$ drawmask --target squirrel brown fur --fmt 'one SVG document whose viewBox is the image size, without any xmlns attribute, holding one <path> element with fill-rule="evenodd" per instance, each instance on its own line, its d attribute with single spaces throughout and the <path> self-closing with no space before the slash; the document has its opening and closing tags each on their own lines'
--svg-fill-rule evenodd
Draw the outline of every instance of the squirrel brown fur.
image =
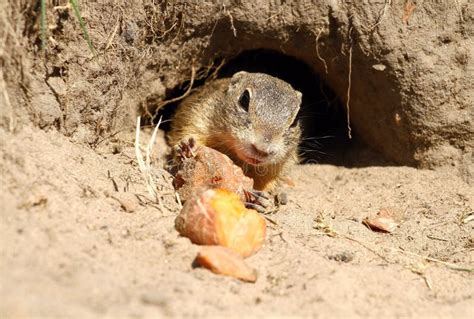
<svg viewBox="0 0 474 319">
<path fill-rule="evenodd" d="M 208 83 L 185 99 L 179 105 L 173 118 L 168 140 L 171 145 L 177 145 L 182 140 L 192 138 L 199 144 L 213 148 L 229 156 L 237 165 L 241 167 L 246 175 L 254 179 L 254 190 L 274 191 L 285 177 L 289 170 L 298 160 L 298 147 L 301 137 L 301 129 L 296 117 L 300 107 L 302 94 L 284 81 L 266 74 L 241 71 L 228 78 L 219 79 Z"/>
</svg>

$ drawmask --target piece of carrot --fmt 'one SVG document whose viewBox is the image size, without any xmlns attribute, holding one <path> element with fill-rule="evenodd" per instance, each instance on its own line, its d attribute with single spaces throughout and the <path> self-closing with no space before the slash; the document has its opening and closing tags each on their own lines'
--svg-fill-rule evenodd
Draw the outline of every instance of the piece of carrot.
<svg viewBox="0 0 474 319">
<path fill-rule="evenodd" d="M 175 225 L 180 234 L 190 239 L 193 243 L 203 245 L 218 245 L 227 247 L 245 257 L 252 255 L 260 249 L 265 239 L 266 228 L 265 219 L 254 210 L 247 209 L 241 201 L 239 195 L 224 189 L 208 189 L 197 193 L 186 201 L 181 212 L 175 221 Z"/>
<path fill-rule="evenodd" d="M 194 149 L 194 156 L 175 159 L 175 174 L 174 185 L 179 194 L 181 199 L 185 201 L 193 195 L 198 188 L 222 188 L 237 193 L 243 201 L 245 198 L 244 190 L 249 190 L 253 189 L 253 180 L 245 175 L 240 167 L 234 164 L 232 160 L 226 155 L 206 146 L 200 145 Z"/>
<path fill-rule="evenodd" d="M 236 278 L 248 282 L 255 282 L 257 278 L 256 270 L 248 266 L 240 255 L 228 248 L 220 246 L 202 246 L 194 262 L 194 263 L 210 270 L 215 273 Z"/>
</svg>

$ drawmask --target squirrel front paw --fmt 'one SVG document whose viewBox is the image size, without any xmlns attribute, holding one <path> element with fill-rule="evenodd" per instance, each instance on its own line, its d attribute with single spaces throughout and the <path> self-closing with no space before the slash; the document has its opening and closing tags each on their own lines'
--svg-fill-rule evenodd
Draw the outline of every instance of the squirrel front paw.
<svg viewBox="0 0 474 319">
<path fill-rule="evenodd" d="M 268 212 L 269 209 L 272 208 L 273 204 L 271 200 L 272 196 L 268 193 L 264 191 L 254 190 L 247 190 L 245 191 L 244 191 L 246 199 L 246 200 L 245 204 L 247 208 L 253 209 L 259 212 L 260 213 L 264 213 Z"/>
<path fill-rule="evenodd" d="M 197 145 L 196 141 L 194 137 L 188 137 L 190 138 L 185 138 L 181 140 L 178 144 L 173 147 L 173 152 L 176 158 L 183 159 L 191 158 L 196 156 L 197 149 Z"/>
<path fill-rule="evenodd" d="M 260 213 L 265 214 L 270 214 L 274 213 L 279 210 L 280 206 L 288 204 L 287 194 L 285 192 L 281 192 L 275 195 L 273 195 L 264 191 L 252 190 L 250 191 L 245 191 L 246 200 L 245 204 L 247 208 L 254 209 Z"/>
</svg>

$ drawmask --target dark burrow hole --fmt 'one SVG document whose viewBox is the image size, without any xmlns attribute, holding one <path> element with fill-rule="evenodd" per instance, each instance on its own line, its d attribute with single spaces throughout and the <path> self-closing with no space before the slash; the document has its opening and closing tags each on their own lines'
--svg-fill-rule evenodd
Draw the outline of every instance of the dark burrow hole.
<svg viewBox="0 0 474 319">
<path fill-rule="evenodd" d="M 259 72 L 266 73 L 286 81 L 303 94 L 302 106 L 298 116 L 303 126 L 303 138 L 300 148 L 300 153 L 303 163 L 322 163 L 349 166 L 361 166 L 372 165 L 361 163 L 368 160 L 362 159 L 359 153 L 356 160 L 353 151 L 363 145 L 357 142 L 357 135 L 352 140 L 348 138 L 345 108 L 338 97 L 311 67 L 298 59 L 273 51 L 260 49 L 260 50 L 245 51 L 227 62 L 217 71 L 217 78 L 229 77 L 236 72 L 243 70 L 250 72 Z M 174 111 L 179 102 L 167 104 L 163 109 L 156 112 L 154 118 L 155 124 L 161 116 L 164 121 L 160 128 L 168 132 Z M 167 92 L 166 101 L 180 96 L 187 91 L 189 81 Z M 194 81 L 193 87 L 197 88 L 205 83 L 206 77 Z M 148 110 L 153 109 L 153 104 L 148 101 Z M 203 73 L 212 74 L 213 70 L 211 69 Z M 374 161 L 371 153 L 369 161 Z M 366 158 L 366 153 L 361 156 Z"/>
</svg>

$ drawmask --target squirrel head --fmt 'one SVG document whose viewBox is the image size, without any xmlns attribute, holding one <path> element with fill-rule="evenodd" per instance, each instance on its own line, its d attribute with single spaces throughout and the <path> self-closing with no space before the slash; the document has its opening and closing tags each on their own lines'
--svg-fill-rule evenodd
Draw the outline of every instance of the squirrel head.
<svg viewBox="0 0 474 319">
<path fill-rule="evenodd" d="M 301 129 L 296 117 L 301 105 L 302 94 L 284 81 L 269 75 L 261 73 L 252 73 L 241 71 L 233 75 L 227 88 L 225 100 L 228 106 L 221 115 L 225 116 L 226 128 L 230 136 L 230 142 L 232 150 L 239 159 L 249 164 L 256 165 L 267 165 L 280 162 L 289 155 L 289 151 L 294 149 L 300 141 Z"/>
</svg>

